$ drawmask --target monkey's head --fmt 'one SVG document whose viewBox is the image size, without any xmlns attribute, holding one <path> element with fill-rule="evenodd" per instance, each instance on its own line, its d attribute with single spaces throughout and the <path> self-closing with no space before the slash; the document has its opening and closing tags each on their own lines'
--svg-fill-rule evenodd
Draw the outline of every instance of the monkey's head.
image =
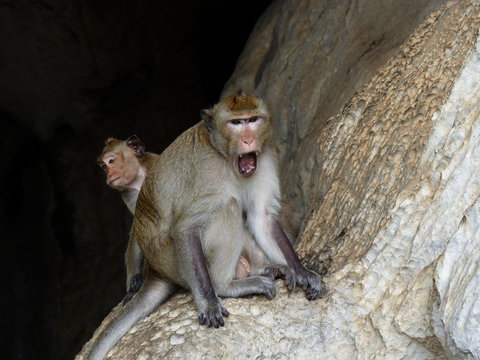
<svg viewBox="0 0 480 360">
<path fill-rule="evenodd" d="M 260 156 L 266 142 L 270 139 L 272 131 L 270 120 L 270 114 L 265 103 L 260 99 L 240 92 L 222 100 L 211 109 L 202 110 L 201 115 L 206 127 L 209 132 L 211 143 L 227 160 L 231 160 L 234 167 L 238 170 L 238 174 L 243 177 L 249 177 L 256 171 L 258 157 Z"/>
<path fill-rule="evenodd" d="M 97 161 L 100 167 L 104 170 L 106 178 L 106 184 L 117 190 L 123 190 L 129 188 L 133 188 L 137 186 L 139 175 L 142 171 L 140 160 L 144 153 L 145 147 L 141 139 L 134 135 L 125 140 L 119 140 L 114 138 L 110 138 L 105 141 L 105 145 L 103 150 Z"/>
</svg>

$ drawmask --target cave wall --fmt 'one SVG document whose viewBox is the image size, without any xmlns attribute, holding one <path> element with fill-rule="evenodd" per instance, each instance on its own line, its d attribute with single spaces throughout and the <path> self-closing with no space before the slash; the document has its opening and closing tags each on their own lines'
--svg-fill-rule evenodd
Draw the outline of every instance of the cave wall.
<svg viewBox="0 0 480 360">
<path fill-rule="evenodd" d="M 122 298 L 124 291 L 123 255 L 128 235 L 130 217 L 117 194 L 105 186 L 102 174 L 95 161 L 107 136 L 125 138 L 135 133 L 144 140 L 149 151 L 160 152 L 182 131 L 199 120 L 199 110 L 215 103 L 225 81 L 229 76 L 255 22 L 270 1 L 247 1 L 242 4 L 219 0 L 174 2 L 73 0 L 11 1 L 0 1 L 0 122 L 2 126 L 2 154 L 0 224 L 4 232 L 1 245 L 7 260 L 4 264 L 8 281 L 1 300 L 5 312 L 4 327 L 9 330 L 2 340 L 7 359 L 63 359 L 72 358 L 110 309 Z"/>
</svg>

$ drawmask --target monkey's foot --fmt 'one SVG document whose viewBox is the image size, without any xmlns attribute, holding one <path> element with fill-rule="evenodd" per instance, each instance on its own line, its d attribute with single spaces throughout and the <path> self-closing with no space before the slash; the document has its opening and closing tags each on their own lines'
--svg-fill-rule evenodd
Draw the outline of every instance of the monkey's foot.
<svg viewBox="0 0 480 360">
<path fill-rule="evenodd" d="M 326 295 L 327 291 L 326 285 L 324 284 L 319 275 L 312 271 L 302 268 L 304 269 L 297 270 L 295 274 L 295 279 L 297 284 L 301 286 L 305 292 L 307 300 L 313 300 L 320 297 L 321 298 Z"/>
<path fill-rule="evenodd" d="M 206 310 L 201 312 L 198 318 L 201 325 L 205 325 L 208 327 L 212 327 L 219 328 L 220 326 L 224 326 L 223 316 L 228 317 L 229 313 L 223 306 L 220 301 L 218 301 L 208 305 Z"/>
</svg>

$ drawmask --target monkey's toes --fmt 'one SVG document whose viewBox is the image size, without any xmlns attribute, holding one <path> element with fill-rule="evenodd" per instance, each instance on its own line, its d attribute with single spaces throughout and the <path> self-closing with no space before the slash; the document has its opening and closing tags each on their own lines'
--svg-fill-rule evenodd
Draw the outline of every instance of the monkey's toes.
<svg viewBox="0 0 480 360">
<path fill-rule="evenodd" d="M 308 300 L 314 300 L 318 298 L 322 298 L 327 294 L 327 290 L 326 286 L 320 278 L 321 277 L 316 277 L 314 278 L 309 278 L 308 285 L 307 283 L 306 288 L 304 284 L 305 293 Z"/>
<path fill-rule="evenodd" d="M 320 288 L 317 295 L 318 298 L 323 298 L 327 295 L 328 291 L 328 289 L 324 282 L 321 279 L 320 284 Z"/>
<path fill-rule="evenodd" d="M 272 282 L 268 283 L 264 283 L 264 294 L 267 298 L 268 300 L 272 300 L 276 295 L 276 289 L 275 285 L 272 280 Z"/>
</svg>

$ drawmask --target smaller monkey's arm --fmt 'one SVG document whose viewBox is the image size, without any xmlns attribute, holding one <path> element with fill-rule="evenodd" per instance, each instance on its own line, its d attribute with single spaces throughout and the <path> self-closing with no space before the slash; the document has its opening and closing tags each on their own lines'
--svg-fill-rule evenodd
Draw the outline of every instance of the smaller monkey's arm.
<svg viewBox="0 0 480 360">
<path fill-rule="evenodd" d="M 199 234 L 196 230 L 191 230 L 180 235 L 179 247 L 177 250 L 179 260 L 184 262 L 179 264 L 184 270 L 182 273 L 185 281 L 191 289 L 199 314 L 199 322 L 203 325 L 217 328 L 224 325 L 223 316 L 228 317 L 229 313 L 223 306 L 216 294 L 211 281 Z"/>
<path fill-rule="evenodd" d="M 127 293 L 122 301 L 124 305 L 136 294 L 141 287 L 144 281 L 143 273 L 144 263 L 144 256 L 136 240 L 130 237 L 125 255 L 125 261 L 127 276 L 126 287 Z"/>
<path fill-rule="evenodd" d="M 275 219 L 272 224 L 272 236 L 286 260 L 288 266 L 292 269 L 295 274 L 293 277 L 289 277 L 290 281 L 287 285 L 289 289 L 295 288 L 297 282 L 301 286 L 306 293 L 307 300 L 313 300 L 319 296 L 322 297 L 326 292 L 326 288 L 319 275 L 312 271 L 305 268 L 301 263 L 291 243 L 283 230 L 279 221 Z"/>
</svg>

